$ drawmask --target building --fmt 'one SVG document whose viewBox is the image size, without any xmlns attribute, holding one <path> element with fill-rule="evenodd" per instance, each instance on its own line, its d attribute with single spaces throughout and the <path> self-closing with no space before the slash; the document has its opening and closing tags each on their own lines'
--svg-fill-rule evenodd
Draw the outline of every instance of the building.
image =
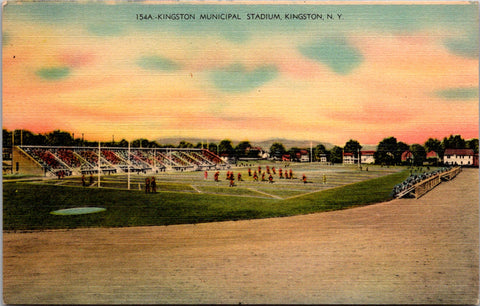
<svg viewBox="0 0 480 306">
<path fill-rule="evenodd" d="M 409 162 L 413 161 L 414 157 L 413 158 L 413 153 L 411 151 L 407 150 L 403 152 L 401 156 L 401 162 Z"/>
<path fill-rule="evenodd" d="M 353 153 L 349 153 L 343 152 L 343 156 L 342 154 L 343 160 L 343 164 L 357 164 L 358 162 L 358 158 L 354 156 L 354 154 Z"/>
<path fill-rule="evenodd" d="M 308 162 L 310 161 L 309 154 L 307 150 L 301 150 L 295 155 L 297 155 L 297 159 L 301 162 Z"/>
<path fill-rule="evenodd" d="M 322 153 L 318 155 L 318 161 L 321 163 L 327 163 L 327 154 L 323 153 Z"/>
<path fill-rule="evenodd" d="M 441 161 L 441 160 L 437 152 L 433 151 L 431 151 L 427 153 L 426 156 L 427 163 L 436 164 Z"/>
<path fill-rule="evenodd" d="M 478 166 L 478 154 L 475 154 L 473 150 L 471 149 L 446 149 L 444 153 L 444 158 L 443 160 L 444 164 L 449 165 L 463 165 Z"/>
<path fill-rule="evenodd" d="M 374 164 L 375 162 L 374 155 L 375 151 L 361 151 L 361 157 L 360 162 L 363 164 Z"/>
</svg>

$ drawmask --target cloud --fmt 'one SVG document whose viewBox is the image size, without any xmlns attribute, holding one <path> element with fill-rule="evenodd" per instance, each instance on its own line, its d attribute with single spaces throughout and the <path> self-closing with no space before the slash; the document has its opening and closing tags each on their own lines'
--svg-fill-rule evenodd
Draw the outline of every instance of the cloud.
<svg viewBox="0 0 480 306">
<path fill-rule="evenodd" d="M 181 68 L 180 64 L 179 64 L 172 60 L 159 56 L 143 56 L 137 61 L 137 65 L 146 70 L 150 70 L 171 71 L 176 71 L 180 69 Z"/>
<path fill-rule="evenodd" d="M 363 55 L 353 46 L 349 44 L 345 38 L 337 37 L 331 37 L 329 38 L 325 38 L 299 47 L 299 51 L 306 57 L 322 63 L 326 65 L 336 73 L 344 75 L 349 73 L 363 62 Z"/>
<path fill-rule="evenodd" d="M 124 31 L 122 26 L 120 24 L 116 23 L 95 23 L 87 26 L 87 30 L 91 33 L 98 36 L 114 36 L 121 35 Z"/>
<path fill-rule="evenodd" d="M 449 39 L 444 42 L 445 46 L 454 54 L 470 58 L 478 58 L 479 46 L 478 48 L 479 41 L 478 36 L 478 32 L 462 37 Z"/>
<path fill-rule="evenodd" d="M 274 79 L 278 73 L 277 67 L 273 65 L 263 65 L 249 71 L 245 66 L 239 63 L 236 63 L 213 72 L 212 75 L 212 80 L 215 86 L 220 90 L 226 92 L 248 92 Z"/>
<path fill-rule="evenodd" d="M 446 100 L 474 100 L 478 99 L 478 87 L 463 87 L 459 88 L 450 88 L 442 90 L 436 91 L 435 94 L 436 96 Z"/>
<path fill-rule="evenodd" d="M 62 67 L 56 67 L 42 68 L 36 71 L 36 75 L 45 80 L 52 80 L 52 81 L 66 78 L 70 73 L 70 68 L 64 66 Z"/>
</svg>

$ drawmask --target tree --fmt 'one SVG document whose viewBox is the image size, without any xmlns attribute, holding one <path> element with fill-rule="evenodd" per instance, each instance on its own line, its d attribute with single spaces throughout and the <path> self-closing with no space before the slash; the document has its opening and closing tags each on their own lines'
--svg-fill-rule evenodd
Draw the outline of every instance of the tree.
<svg viewBox="0 0 480 306">
<path fill-rule="evenodd" d="M 251 145 L 249 141 L 241 141 L 235 148 L 234 150 L 236 158 L 237 157 L 244 157 L 247 155 L 246 150 L 251 147 Z"/>
<path fill-rule="evenodd" d="M 444 158 L 443 157 L 444 150 L 443 150 L 441 141 L 435 138 L 429 138 L 424 144 L 425 149 L 427 153 L 431 151 L 433 151 L 437 153 L 440 158 Z"/>
<path fill-rule="evenodd" d="M 298 161 L 297 154 L 298 153 L 299 153 L 301 149 L 297 147 L 293 147 L 291 148 L 285 153 L 289 154 L 292 161 Z"/>
<path fill-rule="evenodd" d="M 426 153 L 425 149 L 422 145 L 418 144 L 412 144 L 410 147 L 410 151 L 412 152 L 413 156 L 413 163 L 418 166 L 421 166 L 426 159 Z"/>
<path fill-rule="evenodd" d="M 128 147 L 128 141 L 124 139 L 120 140 L 118 144 L 119 144 L 119 147 Z"/>
<path fill-rule="evenodd" d="M 270 154 L 273 158 L 277 159 L 281 159 L 284 154 L 285 154 L 286 150 L 283 144 L 279 143 L 280 142 L 276 142 L 272 144 L 270 148 Z"/>
<path fill-rule="evenodd" d="M 334 146 L 330 151 L 330 161 L 333 163 L 342 163 L 343 159 L 342 152 L 343 154 L 343 150 L 342 148 L 338 146 Z"/>
<path fill-rule="evenodd" d="M 378 164 L 382 164 L 391 165 L 395 164 L 396 160 L 395 155 L 398 154 L 397 151 L 397 139 L 394 137 L 388 137 L 390 138 L 385 138 L 380 142 L 379 143 L 377 147 L 377 150 L 374 155 L 375 161 Z"/>
<path fill-rule="evenodd" d="M 251 146 L 249 150 L 247 150 L 246 156 L 250 158 L 257 158 L 259 157 L 261 152 L 260 151 L 260 150 L 256 148 L 251 148 Z"/>
<path fill-rule="evenodd" d="M 398 142 L 396 152 L 394 153 L 395 163 L 396 164 L 401 164 L 401 157 L 404 152 L 408 150 L 410 150 L 410 146 L 407 144 L 403 142 Z"/>
<path fill-rule="evenodd" d="M 229 155 L 233 154 L 234 150 L 231 141 L 226 139 L 227 140 L 222 140 L 219 145 L 219 153 L 222 154 L 229 154 Z"/>
<path fill-rule="evenodd" d="M 476 153 L 480 152 L 479 151 L 479 139 L 475 138 L 474 139 L 468 140 L 466 142 L 466 147 L 473 150 Z"/>
<path fill-rule="evenodd" d="M 208 150 L 214 153 L 217 153 L 217 148 L 218 148 L 217 144 L 213 143 L 209 143 L 208 146 Z"/>
<path fill-rule="evenodd" d="M 320 160 L 320 156 L 328 153 L 328 152 L 323 144 L 318 144 L 314 149 L 314 156 L 315 160 Z"/>
<path fill-rule="evenodd" d="M 183 140 L 179 142 L 178 148 L 192 148 L 195 146 L 191 143 Z"/>
<path fill-rule="evenodd" d="M 462 149 L 466 148 L 466 143 L 464 139 L 459 135 L 450 135 L 449 138 L 446 138 L 446 136 L 443 140 L 442 145 L 444 149 Z"/>
<path fill-rule="evenodd" d="M 147 139 L 141 138 L 139 139 L 133 140 L 131 144 L 132 147 L 139 147 L 146 148 L 150 147 L 150 143 Z"/>
<path fill-rule="evenodd" d="M 361 149 L 362 147 L 359 143 L 358 141 L 350 139 L 345 145 L 344 148 L 344 152 L 347 153 L 353 153 L 355 157 L 359 158 L 358 157 L 358 153 Z"/>
<path fill-rule="evenodd" d="M 2 138 L 2 142 L 3 148 L 11 148 L 12 146 L 12 132 L 9 131 L 5 129 L 3 129 Z"/>
<path fill-rule="evenodd" d="M 69 146 L 74 144 L 74 140 L 71 134 L 67 132 L 59 130 L 54 130 L 56 131 L 51 132 L 46 135 L 46 144 L 50 146 Z"/>
</svg>

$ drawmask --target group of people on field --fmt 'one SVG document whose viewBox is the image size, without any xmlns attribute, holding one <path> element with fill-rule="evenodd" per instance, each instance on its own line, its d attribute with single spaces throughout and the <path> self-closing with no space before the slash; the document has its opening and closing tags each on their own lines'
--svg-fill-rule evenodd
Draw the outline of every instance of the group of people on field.
<svg viewBox="0 0 480 306">
<path fill-rule="evenodd" d="M 156 193 L 157 191 L 157 187 L 155 177 L 151 177 L 150 179 L 148 176 L 145 180 L 145 193 Z"/>
<path fill-rule="evenodd" d="M 86 187 L 86 179 L 85 174 L 82 174 L 81 180 L 82 182 L 82 186 L 85 187 Z M 94 181 L 93 175 L 91 173 L 90 175 L 89 182 L 89 186 L 93 185 Z"/>
<path fill-rule="evenodd" d="M 263 170 L 261 166 L 258 166 L 258 169 L 254 169 L 248 168 L 248 176 L 253 178 L 253 181 L 267 181 L 270 183 L 274 183 L 274 175 L 278 175 L 279 179 L 295 179 L 292 168 L 288 170 L 280 168 L 278 170 L 273 167 L 267 166 Z M 232 187 L 236 186 L 235 183 L 235 175 L 233 171 L 227 171 L 225 179 L 229 181 L 229 186 Z M 214 175 L 214 181 L 219 182 L 220 171 L 216 171 Z M 237 181 L 244 181 L 240 172 L 237 175 Z M 307 183 L 307 179 L 304 173 L 301 180 L 305 183 Z M 204 171 L 204 179 L 207 180 L 208 178 L 208 171 Z"/>
</svg>

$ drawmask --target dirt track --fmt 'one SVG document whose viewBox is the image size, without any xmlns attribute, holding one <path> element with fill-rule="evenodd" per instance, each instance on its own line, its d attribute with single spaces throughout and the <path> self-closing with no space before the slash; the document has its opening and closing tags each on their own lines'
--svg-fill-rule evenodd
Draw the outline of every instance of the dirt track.
<svg viewBox="0 0 480 306">
<path fill-rule="evenodd" d="M 478 170 L 467 169 L 452 181 L 443 183 L 420 199 L 399 200 L 348 210 L 285 218 L 190 225 L 109 229 L 88 229 L 26 233 L 4 233 L 4 301 L 9 304 L 18 303 L 231 303 L 390 303 L 478 304 L 479 221 Z"/>
</svg>

